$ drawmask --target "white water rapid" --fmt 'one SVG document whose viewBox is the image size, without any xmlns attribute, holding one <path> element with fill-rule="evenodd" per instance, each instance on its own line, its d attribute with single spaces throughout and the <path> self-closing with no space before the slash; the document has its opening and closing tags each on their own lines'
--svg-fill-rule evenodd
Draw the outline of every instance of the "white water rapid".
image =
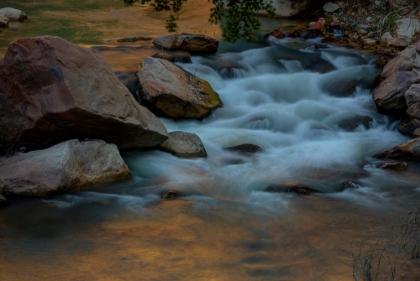
<svg viewBox="0 0 420 281">
<path fill-rule="evenodd" d="M 398 121 L 378 113 L 372 100 L 370 89 L 379 73 L 373 58 L 350 50 L 323 45 L 316 41 L 270 39 L 271 46 L 258 46 L 242 51 L 231 51 L 238 46 L 223 46 L 218 54 L 207 57 L 193 57 L 192 64 L 178 64 L 181 68 L 208 81 L 219 94 L 224 105 L 203 121 L 177 121 L 162 119 L 169 132 L 178 130 L 196 133 L 203 141 L 208 154 L 207 159 L 181 159 L 161 151 L 131 151 L 123 154 L 134 178 L 125 182 L 90 187 L 85 191 L 44 199 L 16 199 L 0 213 L 0 280 L 193 280 L 252 281 L 256 280 L 323 281 L 352 281 L 351 262 L 352 244 L 362 233 L 374 238 L 378 234 L 374 230 L 386 223 L 398 221 L 419 204 L 419 166 L 412 162 L 407 172 L 386 171 L 376 167 L 380 160 L 371 157 L 375 153 L 407 140 L 397 131 Z M 322 192 L 306 196 L 293 194 L 265 192 L 266 186 L 292 182 L 307 186 Z M 225 149 L 242 144 L 252 144 L 261 147 L 260 152 L 245 155 Z M 159 193 L 173 188 L 184 195 L 176 200 L 161 200 Z M 342 181 L 353 182 L 357 187 L 343 190 Z"/>
</svg>

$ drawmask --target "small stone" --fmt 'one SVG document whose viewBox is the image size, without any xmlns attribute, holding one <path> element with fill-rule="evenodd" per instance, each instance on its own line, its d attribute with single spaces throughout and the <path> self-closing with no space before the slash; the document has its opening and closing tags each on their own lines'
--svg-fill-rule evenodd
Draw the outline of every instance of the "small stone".
<svg viewBox="0 0 420 281">
<path fill-rule="evenodd" d="M 359 29 L 358 33 L 363 36 L 368 34 L 367 30 L 363 29 Z"/>
<path fill-rule="evenodd" d="M 162 191 L 160 194 L 161 199 L 168 200 L 173 200 L 178 198 L 182 196 L 182 194 L 178 191 L 174 189 L 170 189 L 168 190 Z"/>
<path fill-rule="evenodd" d="M 343 190 L 350 189 L 356 189 L 360 187 L 358 184 L 352 181 L 351 181 L 346 180 L 341 182 L 341 187 L 342 185 Z"/>
<path fill-rule="evenodd" d="M 371 39 L 369 38 L 365 38 L 367 39 L 363 39 L 363 44 L 367 46 L 375 46 L 376 44 L 376 40 Z"/>
<path fill-rule="evenodd" d="M 380 43 L 382 44 L 380 45 L 388 45 L 388 39 L 392 39 L 393 38 L 390 32 L 385 32 L 381 37 Z"/>
<path fill-rule="evenodd" d="M 323 10 L 326 12 L 332 13 L 335 12 L 340 9 L 340 6 L 337 4 L 330 2 L 326 3 L 323 7 Z"/>
<path fill-rule="evenodd" d="M 171 153 L 175 156 L 182 158 L 203 158 L 207 157 L 207 153 L 201 140 L 196 134 L 178 131 L 169 133 L 169 138 L 165 141 L 159 145 L 159 148 L 164 151 Z"/>
<path fill-rule="evenodd" d="M 265 35 L 265 38 L 269 38 L 267 37 L 272 36 L 279 39 L 282 39 L 284 36 L 283 32 L 279 29 L 275 29 Z"/>
</svg>

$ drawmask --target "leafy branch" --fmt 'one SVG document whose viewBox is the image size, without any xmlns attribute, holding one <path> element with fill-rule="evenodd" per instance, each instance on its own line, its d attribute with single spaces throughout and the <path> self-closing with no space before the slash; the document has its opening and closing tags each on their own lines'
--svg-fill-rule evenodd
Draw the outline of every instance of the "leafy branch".
<svg viewBox="0 0 420 281">
<path fill-rule="evenodd" d="M 265 3 L 264 0 L 207 0 L 213 4 L 213 6 L 210 10 L 210 15 L 209 22 L 213 24 L 221 24 L 223 35 L 222 33 L 223 40 L 230 42 L 234 42 L 241 38 L 249 40 L 255 39 L 255 31 L 260 30 L 261 24 L 256 14 L 258 13 L 265 12 L 270 16 L 275 16 L 275 8 L 269 3 Z M 179 19 L 177 14 L 181 11 L 183 4 L 188 0 L 123 0 L 126 5 L 132 5 L 135 3 L 139 2 L 143 4 L 150 2 L 155 12 L 167 11 L 171 11 L 172 13 L 167 21 L 165 26 L 170 33 L 179 30 L 175 20 Z"/>
</svg>

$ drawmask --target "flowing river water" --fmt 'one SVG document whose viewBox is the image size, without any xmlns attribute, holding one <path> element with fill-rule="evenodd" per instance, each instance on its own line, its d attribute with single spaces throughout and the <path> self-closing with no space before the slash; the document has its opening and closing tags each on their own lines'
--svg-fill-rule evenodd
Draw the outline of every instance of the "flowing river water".
<svg viewBox="0 0 420 281">
<path fill-rule="evenodd" d="M 84 191 L 45 199 L 12 199 L 12 204 L 0 212 L 0 280 L 335 280 L 352 280 L 351 261 L 352 245 L 362 234 L 375 237 L 382 226 L 403 219 L 406 213 L 419 206 L 420 190 L 420 166 L 412 162 L 408 171 L 394 172 L 375 168 L 380 161 L 371 157 L 374 153 L 391 147 L 408 139 L 397 132 L 398 121 L 376 112 L 369 87 L 380 71 L 375 67 L 374 58 L 354 51 L 323 45 L 317 41 L 271 39 L 270 44 L 222 44 L 218 54 L 207 57 L 193 57 L 193 63 L 178 65 L 188 71 L 207 80 L 219 94 L 225 105 L 203 121 L 175 121 L 162 119 L 169 132 L 179 130 L 196 133 L 203 141 L 208 154 L 208 159 L 185 160 L 160 151 L 123 152 L 134 178 L 125 182 L 91 187 Z M 28 22 L 14 23 L 0 32 L 0 54 L 4 53 L 8 43 L 16 38 L 48 34 L 61 36 L 70 41 L 85 46 L 94 45 L 116 71 L 137 69 L 143 57 L 157 51 L 147 46 L 151 43 L 128 44 L 123 48 L 116 46 L 115 38 L 131 35 L 157 36 L 165 33 L 161 18 L 142 6 L 126 8 L 117 0 L 79 1 L 22 1 L 18 5 L 9 0 L 5 4 L 24 10 L 29 16 Z M 219 37 L 220 29 L 207 25 L 207 1 L 190 1 L 180 22 L 181 31 L 202 32 Z M 324 193 L 306 196 L 264 192 L 267 185 L 288 182 L 305 184 Z M 247 143 L 258 145 L 263 151 L 253 155 L 242 155 L 223 148 Z M 181 199 L 165 201 L 160 199 L 159 192 L 174 188 L 185 194 Z M 368 128 L 359 124 L 348 130 L 342 124 L 356 116 L 370 120 Z M 342 190 L 342 180 L 357 182 L 359 188 Z M 413 274 L 403 280 L 417 280 Z"/>
</svg>

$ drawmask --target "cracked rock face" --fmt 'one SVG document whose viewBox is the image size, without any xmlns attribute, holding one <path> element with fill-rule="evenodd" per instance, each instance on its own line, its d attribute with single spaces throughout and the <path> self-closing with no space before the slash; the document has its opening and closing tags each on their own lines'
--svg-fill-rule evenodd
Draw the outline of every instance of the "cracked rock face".
<svg viewBox="0 0 420 281">
<path fill-rule="evenodd" d="M 11 43 L 5 55 L 0 61 L 0 122 L 3 127 L 6 141 L 32 149 L 36 149 L 49 146 L 66 140 L 78 138 L 101 139 L 109 143 L 114 143 L 121 149 L 130 149 L 156 146 L 167 138 L 167 132 L 164 126 L 156 116 L 136 101 L 125 86 L 118 81 L 113 72 L 106 62 L 92 50 L 83 48 L 66 41 L 58 37 L 44 36 L 32 38 L 23 38 Z"/>
<path fill-rule="evenodd" d="M 139 90 L 141 99 L 143 104 L 154 113 L 160 116 L 176 119 L 202 119 L 210 115 L 213 110 L 223 105 L 218 95 L 212 88 L 209 83 L 188 73 L 177 66 L 166 60 L 149 57 L 144 60 L 142 64 L 142 68 L 137 74 L 139 81 Z"/>
<path fill-rule="evenodd" d="M 373 98 L 376 105 L 378 109 L 382 112 L 396 112 L 406 110 L 407 107 L 405 97 L 405 93 L 410 87 L 414 83 L 418 81 L 419 77 L 415 72 L 411 71 L 397 71 L 391 75 L 386 79 L 374 90 L 373 94 Z"/>
</svg>

